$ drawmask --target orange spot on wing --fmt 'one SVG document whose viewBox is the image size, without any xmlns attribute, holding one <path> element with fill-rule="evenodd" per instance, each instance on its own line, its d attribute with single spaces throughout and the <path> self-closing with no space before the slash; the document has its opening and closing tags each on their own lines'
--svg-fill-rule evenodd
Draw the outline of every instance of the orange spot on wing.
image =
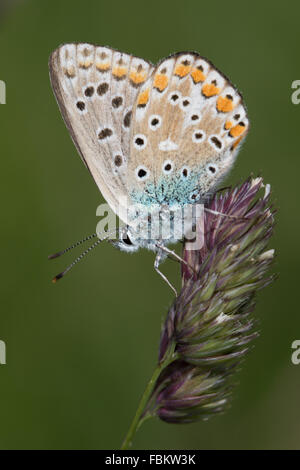
<svg viewBox="0 0 300 470">
<path fill-rule="evenodd" d="M 175 75 L 179 76 L 181 78 L 185 77 L 190 72 L 191 68 L 191 66 L 182 64 L 180 64 L 176 66 L 175 71 Z"/>
<path fill-rule="evenodd" d="M 154 79 L 154 87 L 158 89 L 158 90 L 162 92 L 167 86 L 168 84 L 168 78 L 166 75 L 162 74 L 157 74 Z"/>
<path fill-rule="evenodd" d="M 232 150 L 236 148 L 243 138 L 242 136 L 240 137 L 234 142 L 232 146 Z"/>
<path fill-rule="evenodd" d="M 241 135 L 245 130 L 245 125 L 244 125 L 239 124 L 230 129 L 229 135 L 232 137 L 237 137 Z"/>
<path fill-rule="evenodd" d="M 144 82 L 146 78 L 146 74 L 147 73 L 143 72 L 138 73 L 133 71 L 130 74 L 130 78 L 133 83 L 138 84 L 139 84 Z"/>
<path fill-rule="evenodd" d="M 207 97 L 211 97 L 216 95 L 220 92 L 220 88 L 219 88 L 213 84 L 204 84 L 202 88 L 202 93 Z"/>
<path fill-rule="evenodd" d="M 106 71 L 110 69 L 110 63 L 106 62 L 107 63 L 98 63 L 96 64 L 96 68 L 100 71 Z"/>
<path fill-rule="evenodd" d="M 227 130 L 228 130 L 232 127 L 233 123 L 230 121 L 226 121 L 224 128 Z"/>
<path fill-rule="evenodd" d="M 147 88 L 147 89 L 140 93 L 138 99 L 138 105 L 142 106 L 147 104 L 146 103 L 148 102 L 149 98 L 149 88 Z"/>
<path fill-rule="evenodd" d="M 196 83 L 203 82 L 205 80 L 206 76 L 204 75 L 203 71 L 197 68 L 193 68 L 193 69 L 191 73 L 192 78 L 195 84 Z"/>
<path fill-rule="evenodd" d="M 220 96 L 217 101 L 217 105 L 216 106 L 218 111 L 226 113 L 232 111 L 234 107 L 232 101 L 232 99 L 228 99 L 230 98 Z"/>
<path fill-rule="evenodd" d="M 118 78 L 121 78 L 125 76 L 127 72 L 127 68 L 125 67 L 115 67 L 113 70 L 113 75 Z"/>
<path fill-rule="evenodd" d="M 94 62 L 90 59 L 85 59 L 87 60 L 80 60 L 79 63 L 79 67 L 81 68 L 88 69 L 93 63 Z"/>
</svg>

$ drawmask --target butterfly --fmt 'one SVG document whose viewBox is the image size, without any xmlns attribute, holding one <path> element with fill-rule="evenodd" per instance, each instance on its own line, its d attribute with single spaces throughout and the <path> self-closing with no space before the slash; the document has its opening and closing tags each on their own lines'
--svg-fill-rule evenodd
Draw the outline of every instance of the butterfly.
<svg viewBox="0 0 300 470">
<path fill-rule="evenodd" d="M 51 84 L 63 118 L 81 158 L 93 177 L 99 189 L 113 211 L 123 222 L 123 226 L 118 232 L 118 239 L 114 243 L 116 247 L 127 252 L 133 252 L 143 247 L 156 252 L 154 266 L 157 272 L 172 286 L 159 269 L 161 263 L 170 253 L 180 260 L 182 259 L 167 246 L 180 240 L 191 228 L 191 220 L 181 232 L 183 218 L 181 209 L 205 203 L 232 167 L 243 140 L 249 130 L 249 123 L 241 95 L 228 79 L 207 60 L 195 52 L 182 52 L 171 55 L 154 65 L 140 58 L 105 47 L 82 43 L 62 45 L 52 53 L 49 62 Z M 171 218 L 173 229 L 167 237 L 161 235 L 165 221 L 169 223 Z"/>
</svg>

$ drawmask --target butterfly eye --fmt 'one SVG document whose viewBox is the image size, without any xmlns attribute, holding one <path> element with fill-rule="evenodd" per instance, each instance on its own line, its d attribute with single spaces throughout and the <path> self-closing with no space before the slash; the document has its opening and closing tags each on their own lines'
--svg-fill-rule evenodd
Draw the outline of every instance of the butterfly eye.
<svg viewBox="0 0 300 470">
<path fill-rule="evenodd" d="M 168 160 L 164 162 L 163 167 L 163 172 L 166 174 L 170 174 L 172 172 L 173 168 L 173 162 L 170 160 Z"/>
<path fill-rule="evenodd" d="M 150 174 L 149 170 L 145 167 L 143 166 L 139 166 L 136 170 L 136 177 L 139 181 L 143 181 L 147 179 L 148 178 Z"/>
<path fill-rule="evenodd" d="M 218 172 L 218 168 L 217 165 L 213 164 L 208 164 L 206 168 L 208 173 L 208 174 L 213 175 L 217 173 Z"/>
<path fill-rule="evenodd" d="M 183 167 L 181 170 L 181 174 L 183 178 L 187 178 L 190 174 L 190 169 L 187 167 Z"/>
<path fill-rule="evenodd" d="M 151 115 L 148 122 L 149 122 L 149 126 L 151 130 L 155 131 L 156 130 L 161 126 L 162 122 L 161 116 L 157 115 Z"/>
<path fill-rule="evenodd" d="M 203 142 L 205 139 L 206 135 L 204 131 L 199 129 L 198 129 L 194 131 L 193 134 L 192 138 L 193 142 L 198 143 Z"/>
<path fill-rule="evenodd" d="M 132 246 L 133 244 L 131 240 L 128 235 L 124 237 L 123 236 L 122 241 L 123 243 L 129 246 Z"/>
<path fill-rule="evenodd" d="M 141 150 L 145 148 L 147 144 L 147 139 L 145 135 L 141 134 L 137 134 L 134 138 L 134 145 L 136 149 Z"/>
</svg>

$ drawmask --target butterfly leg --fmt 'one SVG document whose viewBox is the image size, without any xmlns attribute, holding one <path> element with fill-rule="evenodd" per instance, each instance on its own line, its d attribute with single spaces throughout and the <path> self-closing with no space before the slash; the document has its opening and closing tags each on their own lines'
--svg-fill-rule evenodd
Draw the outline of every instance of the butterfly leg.
<svg viewBox="0 0 300 470">
<path fill-rule="evenodd" d="M 174 287 L 163 273 L 159 270 L 159 266 L 163 258 L 163 251 L 161 250 L 159 250 L 156 256 L 154 264 L 154 268 L 156 271 L 163 279 L 169 286 L 173 291 L 174 292 L 176 297 L 178 296 L 176 289 Z"/>
<path fill-rule="evenodd" d="M 164 251 L 170 255 L 171 255 L 181 263 L 185 264 L 188 267 L 194 272 L 196 272 L 194 268 L 190 265 L 189 264 L 188 262 L 178 255 L 175 251 L 171 250 L 164 246 L 158 245 L 157 246 L 160 250 Z"/>
</svg>

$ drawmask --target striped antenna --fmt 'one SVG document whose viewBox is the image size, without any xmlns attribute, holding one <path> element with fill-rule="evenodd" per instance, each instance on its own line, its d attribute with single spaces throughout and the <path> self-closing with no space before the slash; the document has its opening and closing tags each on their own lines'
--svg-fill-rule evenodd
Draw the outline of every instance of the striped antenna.
<svg viewBox="0 0 300 470">
<path fill-rule="evenodd" d="M 78 241 L 67 248 L 63 250 L 53 254 L 49 255 L 48 257 L 49 261 L 50 259 L 54 259 L 66 253 L 72 249 L 75 248 L 83 243 L 92 239 L 97 236 L 97 233 L 93 233 L 95 234 L 90 235 L 79 241 Z"/>
<path fill-rule="evenodd" d="M 75 248 L 79 246 L 83 243 L 92 239 L 98 236 L 99 238 L 105 235 L 106 236 L 116 232 L 116 235 L 119 231 L 115 228 L 115 229 L 107 231 L 100 233 L 95 233 L 88 236 L 79 241 L 78 241 L 65 249 L 56 253 L 49 255 L 48 258 L 49 260 L 54 259 L 61 256 L 66 253 Z"/>
<path fill-rule="evenodd" d="M 82 253 L 81 253 L 79 257 L 74 260 L 64 271 L 55 276 L 52 280 L 53 283 L 55 283 L 64 276 L 65 276 L 66 273 L 80 261 L 92 250 L 96 247 L 104 240 L 101 239 L 99 239 L 86 250 Z"/>
</svg>

